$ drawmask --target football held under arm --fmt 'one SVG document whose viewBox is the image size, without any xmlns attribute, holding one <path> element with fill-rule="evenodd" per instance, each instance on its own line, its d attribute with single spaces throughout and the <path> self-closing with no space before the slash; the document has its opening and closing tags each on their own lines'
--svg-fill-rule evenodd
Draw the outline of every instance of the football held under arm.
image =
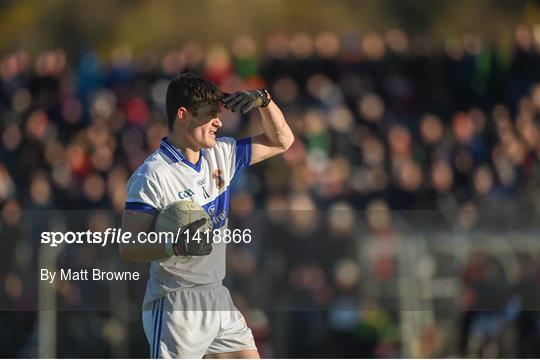
<svg viewBox="0 0 540 360">
<path fill-rule="evenodd" d="M 173 256 L 201 256 L 208 255 L 211 251 L 211 245 L 189 240 L 188 236 L 193 237 L 197 230 L 207 222 L 205 221 L 195 221 L 181 229 L 174 230 L 180 232 L 177 236 L 169 237 L 164 233 L 155 230 L 155 223 L 164 210 L 159 211 L 163 202 L 162 195 L 163 191 L 157 182 L 152 176 L 148 174 L 147 168 L 143 167 L 131 177 L 127 184 L 127 195 L 125 208 L 122 221 L 122 230 L 126 233 L 130 233 L 132 242 L 119 245 L 120 256 L 126 261 L 141 262 L 149 262 Z"/>
<path fill-rule="evenodd" d="M 212 250 L 212 245 L 199 241 L 191 241 L 187 238 L 187 234 L 195 234 L 198 229 L 206 223 L 205 219 L 197 220 L 188 225 L 190 231 L 172 241 L 152 243 L 144 241 L 147 237 L 148 233 L 154 231 L 154 216 L 143 212 L 126 209 L 123 214 L 122 227 L 122 231 L 131 233 L 133 242 L 119 245 L 119 252 L 124 261 L 139 262 L 150 262 L 172 256 L 201 256 L 208 255 Z M 184 227 L 181 231 L 185 231 Z M 155 238 L 159 238 L 158 234 Z"/>
</svg>

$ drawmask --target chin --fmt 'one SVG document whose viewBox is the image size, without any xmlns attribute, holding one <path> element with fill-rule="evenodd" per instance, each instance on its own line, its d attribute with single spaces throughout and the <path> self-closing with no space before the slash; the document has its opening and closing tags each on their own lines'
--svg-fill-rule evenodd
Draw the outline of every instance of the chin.
<svg viewBox="0 0 540 360">
<path fill-rule="evenodd" d="M 200 147 L 205 149 L 212 148 L 217 144 L 216 139 L 210 139 L 206 141 L 201 143 Z"/>
</svg>

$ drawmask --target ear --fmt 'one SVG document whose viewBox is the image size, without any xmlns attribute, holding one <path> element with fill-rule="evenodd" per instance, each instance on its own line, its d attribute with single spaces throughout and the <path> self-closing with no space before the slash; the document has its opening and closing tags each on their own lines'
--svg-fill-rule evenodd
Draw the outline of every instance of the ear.
<svg viewBox="0 0 540 360">
<path fill-rule="evenodd" d="M 177 118 L 179 119 L 179 123 L 183 125 L 186 125 L 187 123 L 187 117 L 186 119 L 187 109 L 184 107 L 179 107 L 177 111 Z"/>
</svg>

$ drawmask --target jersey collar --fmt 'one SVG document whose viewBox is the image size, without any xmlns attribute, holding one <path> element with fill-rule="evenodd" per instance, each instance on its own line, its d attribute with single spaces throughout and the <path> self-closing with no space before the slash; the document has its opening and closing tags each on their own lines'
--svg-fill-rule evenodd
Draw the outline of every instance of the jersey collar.
<svg viewBox="0 0 540 360">
<path fill-rule="evenodd" d="M 201 169 L 202 159 L 204 155 L 204 149 L 200 149 L 200 156 L 198 162 L 195 164 L 191 163 L 176 147 L 169 143 L 167 137 L 161 139 L 160 148 L 161 152 L 165 155 L 174 163 L 182 162 L 199 173 Z"/>
</svg>

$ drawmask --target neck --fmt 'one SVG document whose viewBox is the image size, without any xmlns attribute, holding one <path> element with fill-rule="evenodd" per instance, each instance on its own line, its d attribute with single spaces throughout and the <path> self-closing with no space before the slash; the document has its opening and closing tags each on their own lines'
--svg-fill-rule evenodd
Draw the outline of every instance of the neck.
<svg viewBox="0 0 540 360">
<path fill-rule="evenodd" d="M 200 155 L 200 150 L 198 147 L 191 144 L 185 139 L 182 137 L 172 133 L 169 133 L 168 142 L 180 151 L 184 156 L 187 160 L 193 164 L 195 164 L 199 161 Z"/>
</svg>

